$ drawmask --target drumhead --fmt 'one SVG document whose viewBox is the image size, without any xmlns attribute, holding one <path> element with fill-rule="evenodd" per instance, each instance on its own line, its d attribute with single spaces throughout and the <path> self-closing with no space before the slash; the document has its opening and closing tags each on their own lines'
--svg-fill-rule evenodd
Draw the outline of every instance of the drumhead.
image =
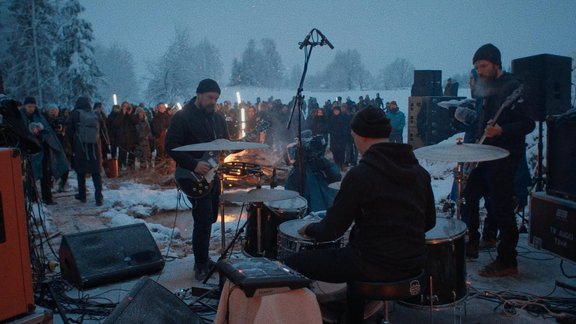
<svg viewBox="0 0 576 324">
<path fill-rule="evenodd" d="M 293 198 L 285 200 L 280 200 L 268 202 L 265 202 L 264 205 L 271 209 L 277 210 L 292 211 L 307 210 L 307 202 L 305 198 L 301 196 L 298 196 Z"/>
<path fill-rule="evenodd" d="M 312 220 L 294 219 L 296 220 L 291 220 L 281 223 L 278 228 L 279 233 L 283 234 L 286 236 L 297 239 L 299 241 L 312 241 L 312 239 L 308 237 L 305 237 L 298 233 L 298 230 L 302 227 L 307 224 L 313 223 L 317 223 L 317 220 Z"/>
<path fill-rule="evenodd" d="M 467 227 L 465 223 L 455 218 L 446 218 L 440 217 L 436 219 L 436 224 L 434 228 L 430 230 L 426 233 L 426 244 L 435 244 L 444 242 L 448 241 L 452 241 L 458 238 L 463 236 L 467 231 Z"/>
</svg>

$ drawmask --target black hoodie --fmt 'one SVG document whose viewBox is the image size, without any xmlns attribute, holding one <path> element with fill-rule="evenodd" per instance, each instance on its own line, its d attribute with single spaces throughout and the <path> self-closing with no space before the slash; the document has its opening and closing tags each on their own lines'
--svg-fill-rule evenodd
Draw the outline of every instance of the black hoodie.
<svg viewBox="0 0 576 324">
<path fill-rule="evenodd" d="M 380 143 L 371 146 L 361 159 L 359 165 L 351 169 L 342 181 L 340 189 L 332 207 L 327 210 L 326 217 L 319 223 L 308 226 L 306 233 L 320 241 L 332 240 L 341 236 L 354 223 L 350 236 L 349 245 L 358 257 L 358 261 L 366 271 L 366 275 L 376 280 L 396 280 L 418 274 L 425 266 L 425 233 L 435 225 L 435 205 L 430 176 L 419 164 L 412 151 L 412 147 L 406 144 Z"/>
</svg>

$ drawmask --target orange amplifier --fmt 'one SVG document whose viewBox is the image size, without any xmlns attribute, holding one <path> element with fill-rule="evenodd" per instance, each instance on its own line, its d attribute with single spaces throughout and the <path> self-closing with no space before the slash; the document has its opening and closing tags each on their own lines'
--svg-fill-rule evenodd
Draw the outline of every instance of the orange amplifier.
<svg viewBox="0 0 576 324">
<path fill-rule="evenodd" d="M 26 314 L 34 309 L 34 303 L 31 264 L 30 260 L 28 239 L 27 220 L 24 204 L 23 182 L 21 170 L 21 160 L 18 151 L 0 146 L 0 259 L 2 263 L 0 270 L 0 282 L 2 286 L 0 290 L 0 322 L 16 316 Z"/>
</svg>

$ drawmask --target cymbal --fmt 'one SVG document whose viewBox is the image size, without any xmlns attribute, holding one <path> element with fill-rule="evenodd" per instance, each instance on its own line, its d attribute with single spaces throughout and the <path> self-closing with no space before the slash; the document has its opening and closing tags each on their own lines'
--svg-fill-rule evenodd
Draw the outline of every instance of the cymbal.
<svg viewBox="0 0 576 324">
<path fill-rule="evenodd" d="M 268 148 L 269 146 L 265 144 L 250 142 L 236 141 L 232 141 L 225 139 L 216 139 L 216 140 L 209 142 L 200 143 L 187 145 L 178 147 L 173 149 L 175 151 L 230 151 L 250 149 L 257 149 Z"/>
<path fill-rule="evenodd" d="M 229 193 L 225 193 L 220 197 L 226 201 L 249 203 L 252 202 L 263 202 L 292 199 L 299 196 L 299 192 L 288 190 L 281 190 L 261 188 L 259 189 L 253 189 L 248 191 Z"/>
<path fill-rule="evenodd" d="M 419 159 L 424 159 L 436 161 L 455 162 L 478 162 L 495 160 L 507 157 L 510 154 L 508 150 L 498 147 L 484 144 L 462 143 L 456 143 L 454 144 L 438 144 L 419 148 L 414 151 L 415 156 Z"/>
<path fill-rule="evenodd" d="M 341 181 L 337 181 L 339 182 L 334 182 L 329 184 L 328 187 L 330 188 L 339 190 L 341 185 Z"/>
</svg>

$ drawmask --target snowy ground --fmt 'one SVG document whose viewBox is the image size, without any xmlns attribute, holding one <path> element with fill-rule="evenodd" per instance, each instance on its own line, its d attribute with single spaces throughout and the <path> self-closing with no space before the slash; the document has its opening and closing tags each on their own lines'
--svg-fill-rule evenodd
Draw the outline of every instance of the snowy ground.
<svg viewBox="0 0 576 324">
<path fill-rule="evenodd" d="M 57 252 L 62 235 L 142 222 L 148 226 L 162 253 L 168 260 L 162 273 L 151 277 L 172 291 L 189 288 L 194 284 L 192 268 L 193 262 L 190 241 L 193 222 L 188 201 L 180 195 L 173 186 L 140 183 L 128 175 L 113 179 L 104 178 L 104 206 L 96 207 L 92 193 L 91 180 L 87 180 L 90 190 L 87 203 L 83 204 L 73 198 L 76 181 L 71 172 L 71 191 L 55 194 L 57 205 L 42 207 L 42 214 L 47 226 L 52 245 Z M 560 259 L 546 252 L 533 249 L 527 243 L 527 235 L 522 233 L 518 249 L 520 253 L 519 264 L 520 274 L 511 278 L 487 279 L 478 276 L 477 271 L 480 266 L 489 262 L 495 255 L 494 251 L 481 253 L 479 260 L 467 261 L 467 282 L 470 286 L 470 293 L 481 291 L 466 302 L 467 315 L 463 321 L 467 323 L 534 323 L 545 321 L 554 322 L 551 318 L 534 317 L 521 308 L 538 301 L 520 301 L 513 310 L 480 298 L 484 296 L 500 296 L 504 292 L 514 291 L 521 295 L 575 297 L 569 293 L 555 286 L 556 279 L 571 283 L 560 271 Z M 443 163 L 421 160 L 422 165 L 429 171 L 433 178 L 432 184 L 439 209 L 441 199 L 447 196 L 452 186 L 455 163 Z M 227 245 L 246 218 L 246 212 L 239 221 L 240 205 L 226 205 L 224 233 Z M 425 310 L 416 310 L 402 306 L 396 306 L 391 319 L 404 323 L 427 321 L 429 313 Z M 84 293 L 93 295 L 113 289 L 120 289 L 106 295 L 114 302 L 118 302 L 134 283 L 133 280 L 93 289 Z M 219 220 L 213 227 L 212 233 L 211 256 L 215 259 L 219 258 L 221 245 L 221 228 Z M 380 92 L 385 100 L 397 100 L 406 114 L 408 90 L 389 93 Z M 452 321 L 452 308 L 434 311 L 435 322 L 442 323 Z M 529 135 L 527 141 L 532 170 L 536 149 L 535 135 Z M 564 269 L 571 274 L 576 273 L 576 265 L 564 261 Z M 372 98 L 376 91 L 365 91 L 349 95 L 353 98 L 368 93 Z M 334 97 L 339 94 L 326 93 L 325 97 L 314 94 L 320 101 Z M 254 97 L 258 95 L 265 99 L 270 96 L 270 92 L 261 95 L 255 92 L 249 95 Z M 453 143 L 460 134 L 448 139 L 445 143 Z M 57 256 L 49 255 L 50 259 L 56 260 Z M 56 314 L 55 322 L 61 321 Z"/>
</svg>

